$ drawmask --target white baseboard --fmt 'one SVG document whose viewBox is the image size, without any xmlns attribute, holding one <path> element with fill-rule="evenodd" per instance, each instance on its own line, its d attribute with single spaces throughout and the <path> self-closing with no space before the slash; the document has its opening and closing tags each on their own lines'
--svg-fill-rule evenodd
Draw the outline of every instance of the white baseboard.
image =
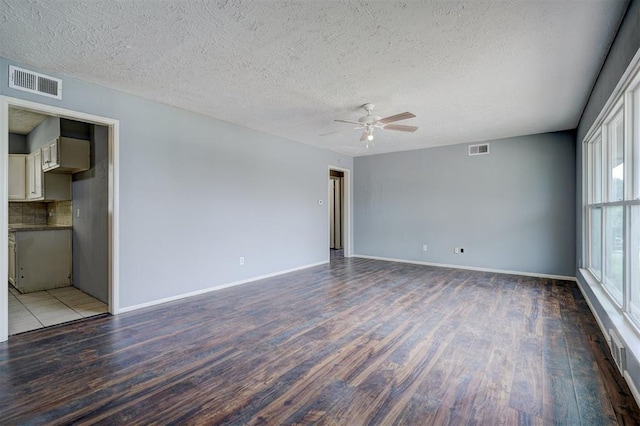
<svg viewBox="0 0 640 426">
<path fill-rule="evenodd" d="M 609 339 L 609 333 L 602 321 L 591 301 L 584 289 L 582 284 L 579 279 L 576 282 L 581 293 L 593 315 L 601 331 L 605 338 L 605 339 Z"/>
<path fill-rule="evenodd" d="M 373 256 L 354 254 L 353 257 L 379 260 L 403 263 L 416 264 L 420 265 L 440 267 L 457 269 L 478 271 L 496 273 L 544 278 L 559 280 L 577 281 L 575 276 L 568 276 L 547 274 L 528 272 L 506 270 L 468 266 L 447 264 L 401 259 Z"/>
<path fill-rule="evenodd" d="M 211 292 L 256 281 L 281 275 L 329 263 L 329 261 L 327 260 L 290 269 L 276 272 L 243 280 L 236 281 L 187 293 L 156 300 L 122 308 L 120 308 L 119 313 L 124 313 L 160 304 Z"/>
<path fill-rule="evenodd" d="M 635 385 L 634 381 L 630 374 L 625 369 L 623 376 L 624 377 L 635 400 L 638 405 L 640 405 L 640 394 L 637 389 Z"/>
</svg>

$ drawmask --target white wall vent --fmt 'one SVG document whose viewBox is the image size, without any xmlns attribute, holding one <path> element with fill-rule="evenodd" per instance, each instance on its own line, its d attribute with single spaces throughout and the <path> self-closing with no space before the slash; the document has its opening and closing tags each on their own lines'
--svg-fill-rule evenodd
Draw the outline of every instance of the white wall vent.
<svg viewBox="0 0 640 426">
<path fill-rule="evenodd" d="M 484 155 L 489 154 L 489 145 L 488 143 L 486 144 L 470 145 L 468 148 L 468 154 L 469 156 L 480 155 Z"/>
<path fill-rule="evenodd" d="M 9 65 L 9 87 L 15 89 L 37 94 L 57 99 L 62 99 L 62 80 L 38 73 Z"/>
<path fill-rule="evenodd" d="M 622 375 L 626 369 L 626 349 L 619 336 L 613 329 L 609 329 L 609 339 L 610 349 L 615 363 L 619 370 Z"/>
</svg>

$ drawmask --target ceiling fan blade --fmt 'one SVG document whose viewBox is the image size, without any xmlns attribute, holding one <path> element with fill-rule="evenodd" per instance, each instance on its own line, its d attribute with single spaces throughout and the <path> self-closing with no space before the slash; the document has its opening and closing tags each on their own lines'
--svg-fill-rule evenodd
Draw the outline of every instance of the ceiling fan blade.
<svg viewBox="0 0 640 426">
<path fill-rule="evenodd" d="M 365 130 L 362 134 L 361 138 L 360 139 L 361 142 L 367 140 L 367 135 L 368 137 L 369 132 Z"/>
<path fill-rule="evenodd" d="M 390 124 L 383 126 L 383 129 L 388 130 L 392 130 L 408 132 L 415 132 L 419 128 L 415 126 L 404 125 Z"/>
<path fill-rule="evenodd" d="M 346 130 L 338 130 L 340 131 L 336 131 L 320 134 L 318 135 L 320 136 L 326 136 L 338 133 L 344 132 Z"/>
<path fill-rule="evenodd" d="M 357 121 L 343 120 L 337 119 L 333 121 L 347 123 L 353 124 L 362 125 L 362 123 Z"/>
<path fill-rule="evenodd" d="M 407 119 L 416 117 L 414 113 L 408 112 L 404 112 L 402 113 L 387 117 L 381 119 L 380 122 L 384 124 L 393 122 Z"/>
</svg>

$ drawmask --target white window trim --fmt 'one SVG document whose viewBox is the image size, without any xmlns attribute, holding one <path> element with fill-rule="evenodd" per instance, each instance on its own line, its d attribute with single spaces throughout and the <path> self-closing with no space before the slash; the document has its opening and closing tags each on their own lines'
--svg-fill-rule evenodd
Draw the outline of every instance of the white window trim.
<svg viewBox="0 0 640 426">
<path fill-rule="evenodd" d="M 640 102 L 640 48 L 583 139 L 582 161 L 583 167 L 583 205 L 582 211 L 583 225 L 581 230 L 583 238 L 582 259 L 580 263 L 584 265 L 583 275 L 591 281 L 590 285 L 596 282 L 600 291 L 593 294 L 605 296 L 607 304 L 614 307 L 620 317 L 640 336 L 640 319 L 636 319 L 629 313 L 631 290 L 628 280 L 631 266 L 627 260 L 631 242 L 628 212 L 628 206 L 640 204 L 640 191 L 638 179 L 640 172 L 640 136 L 640 108 L 634 108 L 635 102 Z M 624 121 L 624 188 L 623 193 L 625 201 L 608 201 L 611 188 L 609 173 L 602 175 L 601 199 L 598 203 L 593 202 L 593 189 L 590 183 L 594 168 L 592 150 L 592 143 L 601 135 L 602 162 L 607 166 L 603 168 L 608 171 L 610 163 L 608 144 L 611 123 L 618 117 L 621 107 Z M 624 235 L 623 281 L 622 296 L 622 303 L 620 305 L 604 284 L 605 274 L 604 243 L 605 207 L 619 206 L 625 206 L 623 213 Z M 597 279 L 590 269 L 591 261 L 591 216 L 590 209 L 594 207 L 601 207 L 601 280 Z M 597 298 L 603 303 L 601 297 Z"/>
</svg>

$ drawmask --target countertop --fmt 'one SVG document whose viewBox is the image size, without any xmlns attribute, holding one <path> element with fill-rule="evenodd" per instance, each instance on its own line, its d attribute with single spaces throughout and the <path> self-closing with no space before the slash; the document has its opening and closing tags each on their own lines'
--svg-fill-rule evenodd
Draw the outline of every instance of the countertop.
<svg viewBox="0 0 640 426">
<path fill-rule="evenodd" d="M 73 226 L 61 225 L 35 224 L 9 224 L 8 229 L 9 232 L 31 231 L 50 230 L 58 230 L 73 229 Z"/>
</svg>

